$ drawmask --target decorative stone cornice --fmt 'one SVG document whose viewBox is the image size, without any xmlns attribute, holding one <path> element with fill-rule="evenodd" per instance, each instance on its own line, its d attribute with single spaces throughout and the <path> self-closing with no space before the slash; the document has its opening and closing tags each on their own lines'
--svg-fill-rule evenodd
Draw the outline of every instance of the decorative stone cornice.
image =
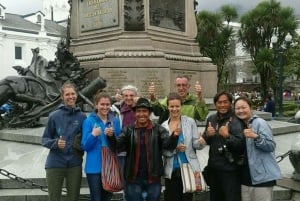
<svg viewBox="0 0 300 201">
<path fill-rule="evenodd" d="M 126 57 L 130 58 L 131 57 L 164 57 L 164 53 L 163 52 L 155 51 L 110 51 L 112 52 L 107 52 L 105 53 L 105 57 L 110 58 L 122 58 Z"/>
<path fill-rule="evenodd" d="M 211 59 L 207 57 L 199 56 L 195 57 L 189 56 L 176 55 L 170 54 L 165 54 L 165 58 L 168 60 L 182 61 L 191 62 L 211 62 Z"/>
<path fill-rule="evenodd" d="M 82 56 L 77 56 L 77 57 L 80 62 L 85 61 L 90 61 L 99 60 L 103 60 L 104 56 L 105 58 L 104 54 L 99 54 L 101 55 L 96 55 Z"/>
<path fill-rule="evenodd" d="M 103 54 L 84 56 L 77 56 L 78 60 L 81 61 L 85 61 L 102 60 L 105 58 L 164 58 L 168 60 L 180 61 L 191 62 L 201 63 L 202 62 L 211 62 L 211 58 L 199 56 L 195 57 L 191 56 L 186 56 L 170 54 L 166 54 L 162 52 L 158 51 L 110 51 Z"/>
</svg>

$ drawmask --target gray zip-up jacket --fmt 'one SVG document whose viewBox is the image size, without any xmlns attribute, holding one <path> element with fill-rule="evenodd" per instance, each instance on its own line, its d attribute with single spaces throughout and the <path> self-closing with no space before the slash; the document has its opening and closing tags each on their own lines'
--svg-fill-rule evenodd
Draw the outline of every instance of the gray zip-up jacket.
<svg viewBox="0 0 300 201">
<path fill-rule="evenodd" d="M 181 116 L 181 127 L 184 139 L 184 145 L 186 145 L 185 155 L 194 172 L 199 172 L 201 171 L 200 164 L 197 157 L 195 150 L 196 149 L 201 149 L 205 146 L 199 143 L 198 138 L 199 140 L 199 135 L 197 126 L 194 119 L 191 118 L 186 116 Z M 170 179 L 172 174 L 173 168 L 173 164 L 174 156 L 176 153 L 176 148 L 172 150 L 164 150 L 163 154 L 164 158 L 164 174 L 165 178 L 169 178 Z M 164 122 L 163 122 L 162 126 L 166 128 L 169 132 L 170 136 L 172 132 L 172 131 L 169 130 L 169 126 L 168 125 L 169 119 Z"/>
</svg>

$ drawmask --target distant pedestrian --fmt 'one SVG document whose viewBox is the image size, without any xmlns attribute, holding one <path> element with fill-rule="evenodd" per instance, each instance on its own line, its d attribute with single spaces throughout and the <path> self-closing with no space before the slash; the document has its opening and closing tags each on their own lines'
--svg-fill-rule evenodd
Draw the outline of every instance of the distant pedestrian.
<svg viewBox="0 0 300 201">
<path fill-rule="evenodd" d="M 266 99 L 265 105 L 264 108 L 264 112 L 268 112 L 272 114 L 272 117 L 276 116 L 275 115 L 275 104 L 271 96 L 268 96 Z"/>
</svg>

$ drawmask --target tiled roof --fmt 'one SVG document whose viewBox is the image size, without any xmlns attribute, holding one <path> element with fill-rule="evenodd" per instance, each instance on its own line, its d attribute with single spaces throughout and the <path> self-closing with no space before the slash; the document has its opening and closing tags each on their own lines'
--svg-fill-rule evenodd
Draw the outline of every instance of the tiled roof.
<svg viewBox="0 0 300 201">
<path fill-rule="evenodd" d="M 4 19 L 0 19 L 0 24 L 2 25 L 2 29 L 10 30 L 14 31 L 30 33 L 38 33 L 41 29 L 41 25 L 39 24 L 33 23 L 23 18 L 25 17 L 17 14 L 6 13 Z M 56 35 L 60 35 L 65 32 L 66 28 L 53 21 L 45 19 L 45 30 L 47 34 Z"/>
</svg>

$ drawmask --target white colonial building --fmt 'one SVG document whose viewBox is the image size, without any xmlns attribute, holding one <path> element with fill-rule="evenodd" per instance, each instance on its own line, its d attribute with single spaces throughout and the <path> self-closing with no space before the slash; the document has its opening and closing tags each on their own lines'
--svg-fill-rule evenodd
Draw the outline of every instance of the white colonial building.
<svg viewBox="0 0 300 201">
<path fill-rule="evenodd" d="M 39 47 L 40 51 L 40 54 L 48 60 L 53 60 L 55 57 L 56 48 L 57 44 L 61 38 L 66 36 L 66 24 L 69 8 L 67 0 L 44 0 L 42 11 L 38 11 L 25 15 L 20 15 L 11 13 L 7 13 L 5 5 L 0 4 L 0 73 L 0 80 L 9 75 L 17 75 L 17 72 L 11 67 L 18 65 L 24 67 L 30 66 L 32 55 L 31 49 Z"/>
</svg>

